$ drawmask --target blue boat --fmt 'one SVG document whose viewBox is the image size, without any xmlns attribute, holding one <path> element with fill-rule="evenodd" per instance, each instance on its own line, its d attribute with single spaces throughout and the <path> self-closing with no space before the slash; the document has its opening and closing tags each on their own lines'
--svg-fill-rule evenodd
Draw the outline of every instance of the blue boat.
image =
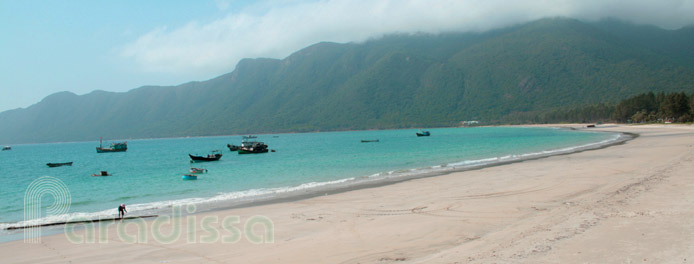
<svg viewBox="0 0 694 264">
<path fill-rule="evenodd" d="M 188 174 L 184 174 L 182 177 L 182 180 L 197 180 L 197 175 Z"/>
</svg>

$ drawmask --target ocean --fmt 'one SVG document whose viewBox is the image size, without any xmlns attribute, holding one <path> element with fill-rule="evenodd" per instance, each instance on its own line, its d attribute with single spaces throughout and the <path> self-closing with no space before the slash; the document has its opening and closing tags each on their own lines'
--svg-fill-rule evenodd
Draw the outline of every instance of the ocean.
<svg viewBox="0 0 694 264">
<path fill-rule="evenodd" d="M 421 177 L 524 159 L 571 152 L 587 148 L 595 148 L 624 138 L 620 134 L 533 127 L 476 127 L 472 128 L 445 128 L 429 129 L 431 137 L 417 137 L 415 129 L 257 135 L 257 140 L 264 142 L 275 152 L 241 155 L 227 149 L 226 144 L 240 145 L 242 136 L 232 136 L 127 140 L 128 152 L 97 154 L 95 150 L 100 141 L 64 143 L 13 145 L 12 150 L 0 152 L 0 193 L 3 199 L 0 205 L 0 236 L 13 234 L 5 228 L 64 221 L 77 217 L 92 219 L 117 216 L 117 205 L 126 204 L 130 215 L 162 214 L 174 205 L 194 204 L 203 211 L 246 204 L 255 201 L 326 192 L 347 186 L 355 188 L 371 183 Z M 46 176 L 64 187 L 61 198 L 53 192 L 45 191 L 36 196 L 35 183 Z M 191 164 L 188 154 L 207 154 L 214 150 L 222 150 L 223 156 L 219 161 Z M 182 175 L 188 172 L 191 166 L 204 168 L 209 171 L 194 181 L 182 181 Z M 42 205 L 36 212 L 28 214 L 25 206 L 30 199 L 40 200 Z M 49 168 L 46 163 L 71 162 L 72 166 Z M 113 175 L 106 177 L 90 176 L 103 170 Z M 122 140 L 104 141 L 104 146 Z M 375 140 L 380 142 L 361 143 L 361 140 Z"/>
</svg>

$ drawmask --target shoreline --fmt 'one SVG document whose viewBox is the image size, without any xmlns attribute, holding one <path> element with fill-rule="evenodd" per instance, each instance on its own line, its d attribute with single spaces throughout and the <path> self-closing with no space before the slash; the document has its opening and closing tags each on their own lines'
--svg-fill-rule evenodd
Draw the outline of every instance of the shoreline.
<svg viewBox="0 0 694 264">
<path fill-rule="evenodd" d="M 142 221 L 143 234 L 137 221 L 108 226 L 91 233 L 99 239 L 74 241 L 61 234 L 41 237 L 40 243 L 13 242 L 0 244 L 0 254 L 4 254 L 6 263 L 51 263 L 62 262 L 85 263 L 108 262 L 151 263 L 402 263 L 627 263 L 634 262 L 659 263 L 683 263 L 694 258 L 694 209 L 690 206 L 694 198 L 694 126 L 615 126 L 598 130 L 637 133 L 639 137 L 610 147 L 542 158 L 400 182 L 383 186 L 353 190 L 331 195 L 248 207 L 206 212 L 179 218 L 179 223 L 161 226 L 154 221 Z M 167 242 L 155 238 L 155 230 L 167 235 L 179 228 L 183 228 L 176 239 Z M 231 219 L 236 232 L 228 232 L 222 220 L 205 225 L 205 219 Z M 254 217 L 262 216 L 270 225 L 247 225 Z M 208 241 L 212 232 L 207 227 L 220 230 L 218 240 Z M 88 230 L 76 230 L 71 235 L 89 238 Z M 264 227 L 271 227 L 272 233 L 263 233 Z M 223 241 L 228 234 L 237 240 Z"/>
<path fill-rule="evenodd" d="M 638 135 L 631 133 L 590 131 L 586 129 L 584 124 L 551 124 L 549 125 L 530 125 L 526 126 L 520 125 L 507 127 L 542 127 L 564 129 L 602 133 L 617 134 L 618 138 L 604 142 L 596 142 L 583 145 L 567 147 L 571 150 L 556 149 L 544 150 L 552 153 L 530 153 L 520 154 L 520 157 L 515 157 L 502 160 L 498 157 L 492 157 L 497 161 L 488 161 L 466 165 L 446 167 L 451 169 L 446 169 L 414 173 L 410 175 L 403 175 L 392 177 L 386 177 L 370 178 L 366 177 L 341 179 L 327 182 L 313 182 L 307 184 L 321 184 L 318 186 L 278 193 L 272 192 L 246 198 L 226 200 L 194 202 L 197 211 L 190 213 L 183 212 L 182 216 L 210 213 L 227 210 L 260 206 L 278 203 L 294 202 L 322 196 L 332 195 L 364 189 L 377 188 L 409 181 L 428 178 L 504 165 L 562 155 L 567 155 L 619 145 L 638 137 Z M 137 217 L 151 215 L 173 216 L 172 207 L 178 205 L 165 205 L 165 206 L 136 213 L 130 215 Z M 80 216 L 57 222 L 42 223 L 34 226 L 63 226 L 75 220 L 79 223 L 91 221 L 100 222 L 102 218 L 87 219 Z M 6 234 L 4 239 L 0 239 L 0 244 L 20 240 L 14 233 Z M 16 223 L 3 223 L 11 225 L 2 231 L 10 231 L 31 228 L 32 225 L 18 226 L 12 226 Z M 410 171 L 428 169 L 432 167 L 411 168 Z M 215 197 L 195 197 L 194 199 L 210 199 Z M 62 232 L 54 227 L 51 233 Z M 288 187 L 290 188 L 301 187 L 302 185 Z M 175 202 L 180 200 L 171 200 Z"/>
<path fill-rule="evenodd" d="M 322 196 L 326 196 L 365 189 L 377 188 L 409 181 L 442 176 L 451 174 L 500 166 L 534 160 L 547 158 L 555 156 L 567 155 L 606 148 L 617 145 L 623 144 L 638 137 L 638 134 L 628 133 L 618 133 L 626 138 L 615 140 L 611 142 L 597 145 L 586 148 L 581 148 L 567 152 L 559 152 L 555 153 L 505 161 L 500 161 L 492 163 L 455 168 L 451 170 L 439 171 L 400 177 L 373 179 L 373 181 L 363 182 L 354 182 L 354 184 L 329 186 L 334 188 L 319 189 L 315 190 L 306 190 L 307 193 L 296 195 L 290 193 L 285 197 L 272 197 L 266 200 L 256 201 L 252 201 L 246 204 L 234 205 L 223 207 L 218 207 L 203 211 L 197 212 L 200 213 L 222 211 L 233 209 L 245 208 L 279 203 L 294 202 Z"/>
</svg>

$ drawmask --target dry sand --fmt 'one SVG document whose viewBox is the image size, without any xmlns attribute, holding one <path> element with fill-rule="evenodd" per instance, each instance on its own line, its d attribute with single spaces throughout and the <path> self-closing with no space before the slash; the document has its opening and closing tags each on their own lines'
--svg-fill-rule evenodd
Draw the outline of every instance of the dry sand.
<svg viewBox="0 0 694 264">
<path fill-rule="evenodd" d="M 153 233 L 168 235 L 172 225 L 154 226 L 150 220 L 139 227 L 133 222 L 124 222 L 97 233 L 94 242 L 76 243 L 63 234 L 41 237 L 40 243 L 32 244 L 19 241 L 0 244 L 1 263 L 403 263 L 694 263 L 694 126 L 599 126 L 596 130 L 638 133 L 639 137 L 623 144 L 600 149 L 527 161 L 362 189 L 301 200 L 197 214 L 181 218 L 179 239 L 157 241 Z M 125 236 L 118 236 L 118 227 L 124 227 L 126 234 L 134 235 L 139 231 L 146 242 L 130 243 Z M 273 237 L 264 236 L 263 219 L 271 220 Z M 74 232 L 78 238 L 86 237 L 88 229 Z M 257 221 L 251 231 L 243 227 Z M 209 234 L 220 234 L 216 239 Z M 203 239 L 213 243 L 201 243 Z"/>
</svg>

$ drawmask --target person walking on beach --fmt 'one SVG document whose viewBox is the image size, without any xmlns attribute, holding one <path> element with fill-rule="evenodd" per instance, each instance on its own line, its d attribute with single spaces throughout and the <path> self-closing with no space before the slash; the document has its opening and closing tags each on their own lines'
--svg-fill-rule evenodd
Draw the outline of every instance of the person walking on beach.
<svg viewBox="0 0 694 264">
<path fill-rule="evenodd" d="M 127 214 L 127 212 L 125 204 L 121 204 L 118 208 L 119 216 L 119 218 L 123 218 L 125 214 L 126 212 Z"/>
</svg>

